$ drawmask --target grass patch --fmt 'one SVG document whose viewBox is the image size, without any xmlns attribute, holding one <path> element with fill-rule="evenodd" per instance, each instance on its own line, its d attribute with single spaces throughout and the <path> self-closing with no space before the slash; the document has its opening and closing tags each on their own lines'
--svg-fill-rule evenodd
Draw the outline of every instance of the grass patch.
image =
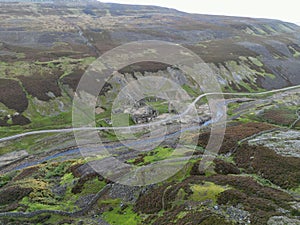
<svg viewBox="0 0 300 225">
<path fill-rule="evenodd" d="M 105 181 L 99 181 L 98 177 L 95 178 L 91 180 L 89 180 L 84 184 L 81 194 L 80 192 L 80 196 L 83 196 L 91 194 L 95 194 L 101 190 L 102 189 L 103 189 L 106 184 Z"/>
<path fill-rule="evenodd" d="M 61 177 L 65 175 L 67 170 L 72 163 L 67 161 L 66 162 L 62 162 L 58 163 L 56 162 L 48 164 L 47 165 L 47 166 L 41 169 L 44 171 L 45 171 L 45 178 L 48 179 L 56 177 Z"/>
<path fill-rule="evenodd" d="M 32 150 L 33 149 L 37 149 L 34 147 L 37 147 L 42 144 L 43 143 L 41 143 L 43 139 L 55 135 L 55 134 L 41 134 L 37 135 L 32 135 L 24 137 L 20 140 L 20 139 L 17 141 L 12 141 L 4 143 L 1 147 L 0 151 L 0 155 L 2 155 L 11 152 L 21 150 L 28 150 L 26 151 L 33 154 L 37 152 Z M 1 136 L 1 132 L 0 130 L 0 134 Z"/>
<path fill-rule="evenodd" d="M 6 184 L 12 180 L 13 176 L 10 174 L 3 174 L 5 175 L 1 175 L 0 178 L 0 188 L 1 188 L 6 185 Z"/>
<path fill-rule="evenodd" d="M 193 89 L 189 86 L 185 84 L 181 86 L 183 87 L 182 88 L 192 97 L 198 97 L 199 93 L 198 93 Z"/>
<path fill-rule="evenodd" d="M 122 211 L 120 207 L 117 207 L 113 208 L 113 210 L 105 212 L 104 212 L 102 216 L 105 221 L 112 225 L 121 225 L 119 224 L 126 225 L 137 225 L 141 223 L 142 221 L 142 219 L 133 211 L 131 206 L 129 206 L 125 209 L 123 210 Z"/>
<path fill-rule="evenodd" d="M 127 161 L 127 163 L 132 164 L 134 164 L 138 166 L 146 165 L 151 163 L 163 160 L 169 158 L 173 153 L 174 149 L 170 148 L 158 147 L 157 148 L 145 154 L 142 154 L 137 158 L 132 159 Z"/>
<path fill-rule="evenodd" d="M 206 182 L 202 185 L 195 184 L 191 186 L 191 191 L 192 189 L 193 193 L 190 197 L 190 199 L 194 201 L 198 201 L 202 202 L 208 200 L 212 200 L 213 203 L 216 203 L 218 195 L 226 190 L 228 190 L 227 189 L 221 186 L 215 184 L 211 182 Z"/>
<path fill-rule="evenodd" d="M 158 111 L 159 114 L 169 113 L 169 103 L 164 101 L 159 101 L 155 102 L 148 102 L 145 104 L 149 105 L 153 108 Z"/>
<path fill-rule="evenodd" d="M 144 159 L 145 163 L 149 163 L 163 160 L 171 156 L 174 150 L 175 149 L 170 148 L 158 147 L 153 151 L 149 152 L 147 156 L 144 157 Z"/>
</svg>

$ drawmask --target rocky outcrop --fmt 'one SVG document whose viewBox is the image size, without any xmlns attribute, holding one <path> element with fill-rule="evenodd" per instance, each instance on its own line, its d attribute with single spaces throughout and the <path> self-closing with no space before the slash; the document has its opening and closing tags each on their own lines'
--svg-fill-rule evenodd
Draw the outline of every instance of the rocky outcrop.
<svg viewBox="0 0 300 225">
<path fill-rule="evenodd" d="M 300 220 L 298 219 L 293 219 L 283 216 L 273 216 L 275 217 L 271 217 L 268 222 L 268 225 L 288 225 L 286 224 L 291 225 L 298 225 L 300 224 Z"/>
</svg>

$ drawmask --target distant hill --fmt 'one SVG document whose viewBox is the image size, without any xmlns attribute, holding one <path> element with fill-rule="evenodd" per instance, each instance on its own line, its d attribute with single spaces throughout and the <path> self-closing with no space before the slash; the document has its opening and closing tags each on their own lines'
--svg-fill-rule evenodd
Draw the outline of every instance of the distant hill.
<svg viewBox="0 0 300 225">
<path fill-rule="evenodd" d="M 225 91 L 247 91 L 252 92 L 264 89 L 269 90 L 299 84 L 300 80 L 299 72 L 300 64 L 300 39 L 299 26 L 294 24 L 277 20 L 190 14 L 171 9 L 152 6 L 141 6 L 114 4 L 106 4 L 95 1 L 58 1 L 34 1 L 48 3 L 43 5 L 23 0 L 21 4 L 6 0 L 2 0 L 0 19 L 0 59 L 1 63 L 0 74 L 0 125 L 19 124 L 26 124 L 38 116 L 54 116 L 70 110 L 73 92 L 86 67 L 97 57 L 103 53 L 115 47 L 128 42 L 143 40 L 161 40 L 177 43 L 193 51 L 209 64 L 218 76 L 220 83 Z M 126 68 L 123 72 L 132 72 L 135 78 L 139 72 L 165 70 L 168 67 L 155 64 L 144 65 Z M 13 121 L 7 117 L 16 114 Z M 193 87 L 194 83 L 185 85 Z"/>
</svg>

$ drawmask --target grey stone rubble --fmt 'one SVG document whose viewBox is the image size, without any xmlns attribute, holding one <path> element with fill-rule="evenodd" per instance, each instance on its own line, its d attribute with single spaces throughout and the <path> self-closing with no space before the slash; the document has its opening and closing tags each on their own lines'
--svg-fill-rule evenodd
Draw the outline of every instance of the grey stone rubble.
<svg viewBox="0 0 300 225">
<path fill-rule="evenodd" d="M 259 136 L 247 142 L 251 145 L 262 145 L 269 148 L 274 150 L 277 153 L 283 156 L 292 157 L 300 157 L 300 132 L 298 131 L 293 130 L 290 130 L 286 131 L 275 131 L 270 133 L 266 133 Z"/>
<path fill-rule="evenodd" d="M 270 225 L 300 225 L 300 220 L 298 219 L 293 219 L 283 216 L 274 216 L 269 219 L 267 224 Z"/>
</svg>

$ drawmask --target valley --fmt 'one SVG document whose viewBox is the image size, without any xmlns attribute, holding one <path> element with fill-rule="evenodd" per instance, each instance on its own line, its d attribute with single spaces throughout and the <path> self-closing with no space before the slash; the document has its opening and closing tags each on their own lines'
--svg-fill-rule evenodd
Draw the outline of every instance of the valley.
<svg viewBox="0 0 300 225">
<path fill-rule="evenodd" d="M 116 4 L 93 1 L 2 1 L 0 3 L 0 218 L 0 224 L 99 224 L 136 225 L 234 224 L 275 225 L 300 223 L 300 74 L 300 27 L 294 24 L 276 20 L 190 14 L 167 8 Z M 92 93 L 76 92 L 77 86 L 92 64 L 102 55 L 128 42 L 154 40 L 175 43 L 197 54 L 215 75 L 222 92 L 211 93 L 203 91 L 191 75 L 181 70 L 180 66 L 150 61 L 134 63 L 114 72 L 105 82 L 98 96 L 93 114 L 95 121 L 85 125 L 74 126 L 74 99 L 81 95 L 93 102 Z M 184 108 L 177 109 L 172 101 L 154 96 L 142 99 L 124 109 L 116 107 L 116 100 L 130 83 L 138 83 L 148 77 L 159 80 L 148 85 L 158 86 L 160 76 L 173 81 L 189 98 L 183 103 Z M 223 139 L 217 152 L 212 144 L 218 142 L 214 137 Z M 209 98 L 223 97 L 217 100 L 213 109 Z M 83 107 L 82 115 L 89 115 Z M 182 101 L 175 93 L 175 100 Z M 83 140 L 77 140 L 82 133 Z"/>
</svg>

